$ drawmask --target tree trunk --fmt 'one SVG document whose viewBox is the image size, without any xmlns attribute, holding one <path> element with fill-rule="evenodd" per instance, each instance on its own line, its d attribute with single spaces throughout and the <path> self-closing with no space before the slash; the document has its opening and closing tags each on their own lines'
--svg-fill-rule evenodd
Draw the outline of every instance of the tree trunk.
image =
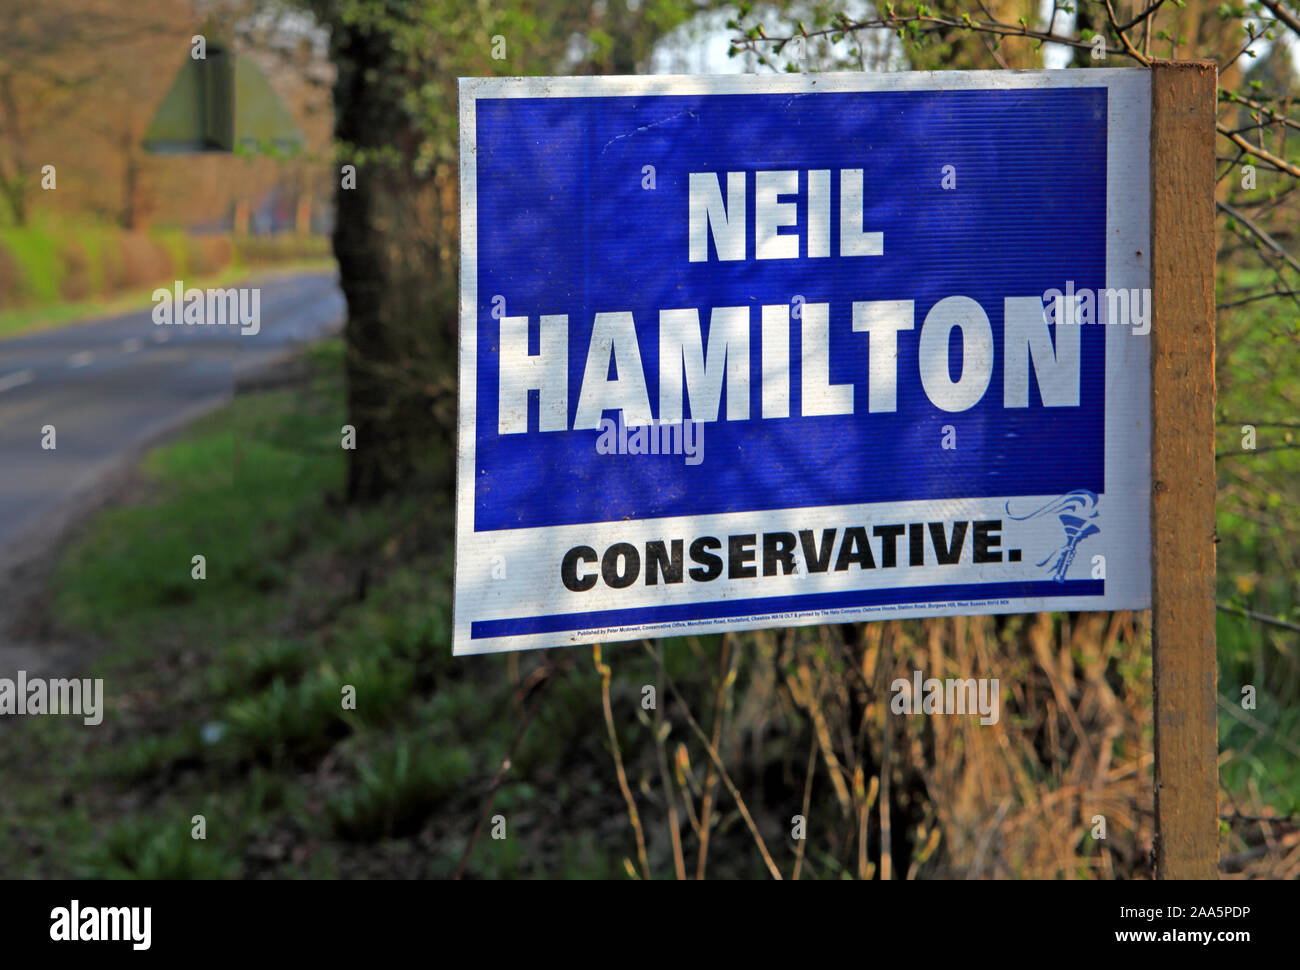
<svg viewBox="0 0 1300 970">
<path fill-rule="evenodd" d="M 448 484 L 454 465 L 444 452 L 453 429 L 435 420 L 429 388 L 435 382 L 431 369 L 447 370 L 454 382 L 455 354 L 445 344 L 437 300 L 442 295 L 437 264 L 410 225 L 410 214 L 421 212 L 420 197 L 430 189 L 409 173 L 408 159 L 388 165 L 370 156 L 370 152 L 389 151 L 412 142 L 406 119 L 390 87 L 394 84 L 391 37 L 373 29 L 363 32 L 338 24 L 333 36 L 339 70 L 335 86 L 336 138 L 345 148 L 340 164 L 356 165 L 355 188 L 338 173 L 337 217 L 332 241 L 349 313 L 345 330 L 348 422 L 356 429 L 356 447 L 348 453 L 347 500 L 364 505 L 411 487 L 417 476 L 440 487 Z M 346 158 L 348 147 L 355 151 L 355 159 Z M 433 468 L 425 456 L 435 456 Z"/>
<path fill-rule="evenodd" d="M 14 224 L 20 227 L 25 226 L 28 218 L 26 192 L 27 168 L 23 136 L 16 98 L 14 94 L 12 74 L 6 73 L 0 79 L 0 104 L 4 111 L 3 133 L 6 141 L 11 145 L 12 161 L 12 171 L 0 163 L 0 189 L 9 207 Z"/>
</svg>

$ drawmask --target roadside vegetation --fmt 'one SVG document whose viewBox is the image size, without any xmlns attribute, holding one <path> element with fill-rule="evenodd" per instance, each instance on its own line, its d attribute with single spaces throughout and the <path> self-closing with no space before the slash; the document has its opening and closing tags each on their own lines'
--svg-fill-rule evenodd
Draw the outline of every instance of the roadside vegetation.
<svg viewBox="0 0 1300 970">
<path fill-rule="evenodd" d="M 692 25 L 700 5 L 681 2 L 535 4 L 500 0 L 488 24 L 478 8 L 444 0 L 300 2 L 330 34 L 272 73 L 307 128 L 312 151 L 300 160 L 141 157 L 135 147 L 196 29 L 186 0 L 132 6 L 75 0 L 0 1 L 23 13 L 0 38 L 0 80 L 19 79 L 0 127 L 0 336 L 137 301 L 163 280 L 213 278 L 326 253 L 325 242 L 182 235 L 148 225 L 210 226 L 277 196 L 318 205 L 334 194 L 333 245 L 350 314 L 343 338 L 314 349 L 307 384 L 245 394 L 149 455 L 121 500 L 83 525 L 65 550 L 29 625 L 95 659 L 76 675 L 104 677 L 107 714 L 98 728 L 62 717 L 4 719 L 0 731 L 0 875 L 98 877 L 453 877 L 1144 878 L 1152 871 L 1151 638 L 1147 614 L 1050 614 L 892 621 L 453 659 L 450 654 L 458 252 L 456 76 L 644 73 L 662 41 Z M 1295 68 L 1279 36 L 1300 37 L 1294 2 L 1149 4 L 1130 22 L 1095 0 L 1053 7 L 1050 24 L 1021 22 L 1022 3 L 937 0 L 933 5 L 717 4 L 734 50 L 753 69 L 1016 69 L 1146 64 L 1151 57 L 1211 57 L 1219 63 L 1218 616 L 1222 872 L 1229 877 L 1300 878 L 1300 358 L 1294 352 L 1300 279 L 1293 227 L 1300 225 Z M 920 669 L 935 677 L 999 678 L 1000 720 L 892 715 L 890 684 Z M 60 190 L 46 193 L 32 175 L 44 157 L 58 159 Z M 341 426 L 354 425 L 362 448 L 340 448 Z M 80 93 L 121 90 L 121 107 Z"/>
<path fill-rule="evenodd" d="M 29 719 L 1 724 L 0 871 L 12 876 L 149 877 L 468 877 L 765 876 L 774 866 L 787 878 L 991 876 L 1140 877 L 1149 872 L 1150 804 L 1149 632 L 1140 614 L 1070 614 L 884 623 L 604 646 L 597 659 L 590 647 L 453 659 L 450 654 L 451 507 L 439 492 L 360 510 L 344 506 L 342 343 L 333 340 L 311 351 L 311 378 L 302 386 L 247 394 L 147 457 L 123 500 L 91 521 L 61 558 L 47 609 L 53 635 L 101 651 L 92 675 L 104 677 L 107 717 L 93 729 L 74 718 Z M 1225 806 L 1224 851 L 1236 870 L 1260 870 L 1261 814 L 1284 815 L 1299 809 L 1286 631 L 1261 642 L 1257 624 L 1224 614 L 1219 625 L 1223 684 L 1264 669 L 1254 722 L 1223 716 Z M 1001 721 L 888 716 L 888 683 L 916 668 L 1002 679 Z M 1258 550 L 1247 529 L 1221 546 L 1220 575 L 1239 592 Z M 1096 814 L 1108 817 L 1107 840 L 1087 837 Z M 808 840 L 791 839 L 793 816 L 805 816 Z M 206 580 L 191 579 L 193 556 L 206 557 Z M 645 686 L 656 687 L 656 709 L 644 709 Z M 344 709 L 344 688 L 355 691 L 355 709 Z M 1269 837 L 1286 838 L 1287 822 L 1277 822 Z M 191 837 L 201 814 L 207 838 Z"/>
<path fill-rule="evenodd" d="M 451 875 L 474 829 L 485 786 L 504 758 L 514 733 L 514 674 L 527 676 L 516 658 L 450 658 L 450 509 L 433 499 L 356 513 L 336 501 L 343 476 L 341 346 L 333 341 L 313 352 L 315 376 L 307 387 L 244 396 L 145 460 L 129 500 L 99 517 L 68 553 L 55 579 L 57 633 L 106 647 L 93 674 L 105 679 L 105 731 L 53 717 L 3 724 L 0 871 L 10 876 L 154 877 Z M 598 734 L 584 725 L 579 697 L 598 697 L 597 677 L 589 665 L 554 687 L 551 710 L 514 755 L 519 774 L 497 792 L 494 811 L 508 814 L 511 839 L 480 838 L 471 873 L 604 875 L 619 865 L 596 850 L 622 826 L 617 810 L 598 821 L 604 770 Z M 543 795 L 536 781 L 571 758 L 581 767 Z M 206 556 L 207 580 L 191 580 L 191 558 Z M 206 816 L 207 840 L 192 839 L 193 815 Z M 356 689 L 356 710 L 342 710 L 341 685 Z"/>
<path fill-rule="evenodd" d="M 221 285 L 241 280 L 253 272 L 274 269 L 326 268 L 332 265 L 327 237 L 282 235 L 261 237 L 226 234 L 196 235 L 179 230 L 128 231 L 105 225 L 66 224 L 56 219 L 42 225 L 38 222 L 21 227 L 0 227 L 0 339 L 149 305 L 151 291 L 180 279 L 188 286 Z"/>
</svg>

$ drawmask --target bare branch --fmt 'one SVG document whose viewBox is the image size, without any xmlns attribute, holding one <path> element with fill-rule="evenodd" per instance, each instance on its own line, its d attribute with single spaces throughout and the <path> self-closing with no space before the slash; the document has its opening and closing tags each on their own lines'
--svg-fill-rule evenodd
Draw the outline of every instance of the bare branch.
<svg viewBox="0 0 1300 970">
<path fill-rule="evenodd" d="M 1238 146 L 1243 148 L 1253 156 L 1267 163 L 1272 167 L 1300 179 L 1300 167 L 1293 164 L 1273 154 L 1259 145 L 1253 145 L 1241 136 L 1222 123 L 1217 123 L 1216 130 Z"/>
<path fill-rule="evenodd" d="M 732 781 L 717 751 L 694 717 L 675 684 L 664 668 L 662 657 L 648 641 L 643 640 L 642 645 L 655 661 L 670 691 L 678 701 L 691 728 L 704 747 L 725 786 L 735 802 L 740 813 L 754 840 L 762 858 L 773 878 L 778 881 L 782 879 L 780 871 L 773 860 L 743 798 Z"/>
<path fill-rule="evenodd" d="M 636 804 L 628 783 L 623 763 L 612 713 L 610 694 L 611 668 L 602 661 L 601 644 L 593 644 L 593 662 L 600 677 L 603 713 L 614 760 L 619 788 L 626 803 L 629 819 L 634 833 L 638 860 L 641 868 L 642 877 L 647 880 L 651 878 L 646 851 L 644 834 Z"/>
<path fill-rule="evenodd" d="M 1261 0 L 1261 2 L 1276 18 L 1293 32 L 1300 36 L 1300 17 L 1283 7 L 1278 0 Z"/>
<path fill-rule="evenodd" d="M 922 34 L 951 29 L 964 29 L 1006 36 L 1022 37 L 1084 50 L 1095 49 L 1093 44 L 1074 37 L 1031 29 L 1023 25 L 1011 25 L 994 20 L 954 19 L 929 15 L 892 15 L 881 18 L 840 25 L 807 32 L 806 37 L 828 37 L 860 30 L 880 29 L 899 30 L 912 23 L 923 24 Z M 758 37 L 733 38 L 732 43 L 737 48 L 751 51 L 761 58 L 757 45 L 762 44 L 780 46 L 793 40 L 796 35 L 769 37 L 765 33 Z M 1127 51 L 1107 46 L 1102 49 L 1104 53 L 1124 55 Z M 1150 63 L 1135 51 L 1135 55 L 1143 64 Z"/>
<path fill-rule="evenodd" d="M 1125 32 L 1126 28 L 1122 28 L 1117 24 L 1117 20 L 1113 5 L 1111 0 L 1105 0 L 1109 23 L 1115 30 L 1121 42 L 1132 57 L 1145 66 L 1150 66 L 1150 59 L 1138 51 L 1128 39 Z"/>
<path fill-rule="evenodd" d="M 1246 216 L 1228 203 L 1216 200 L 1216 206 L 1244 226 L 1261 242 L 1270 250 L 1285 261 L 1296 270 L 1300 272 L 1300 263 L 1269 235 Z"/>
<path fill-rule="evenodd" d="M 1238 300 L 1226 303 L 1216 304 L 1216 310 L 1229 309 L 1261 300 L 1281 297 L 1300 296 L 1300 290 L 1275 290 L 1257 294 Z M 1291 427 L 1300 428 L 1299 424 Z M 1260 422 L 1250 422 L 1258 424 Z"/>
<path fill-rule="evenodd" d="M 1271 123 L 1283 125 L 1300 130 L 1300 122 L 1276 111 L 1264 104 L 1252 99 L 1243 96 L 1230 90 L 1220 89 L 1219 94 L 1220 99 L 1240 104 L 1268 115 Z"/>
</svg>

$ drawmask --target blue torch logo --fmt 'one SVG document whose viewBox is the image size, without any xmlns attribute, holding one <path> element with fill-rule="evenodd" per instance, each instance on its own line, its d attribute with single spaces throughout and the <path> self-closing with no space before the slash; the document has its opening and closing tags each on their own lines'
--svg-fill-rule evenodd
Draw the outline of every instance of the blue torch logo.
<svg viewBox="0 0 1300 970">
<path fill-rule="evenodd" d="M 1056 512 L 1065 531 L 1065 543 L 1036 565 L 1040 567 L 1055 559 L 1050 569 L 1053 580 L 1063 582 L 1074 559 L 1079 544 L 1088 537 L 1100 533 L 1100 528 L 1094 521 L 1098 516 L 1098 496 L 1091 491 L 1079 489 L 1064 494 L 1026 515 L 1016 515 L 1010 512 L 1010 502 L 1006 503 L 1006 512 L 1012 519 L 1025 520 Z"/>
</svg>

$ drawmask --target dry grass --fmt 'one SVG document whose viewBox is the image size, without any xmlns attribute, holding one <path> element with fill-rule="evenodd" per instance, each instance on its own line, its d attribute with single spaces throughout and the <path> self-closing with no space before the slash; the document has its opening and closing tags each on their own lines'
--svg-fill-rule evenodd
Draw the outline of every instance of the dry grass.
<svg viewBox="0 0 1300 970">
<path fill-rule="evenodd" d="M 694 638 L 684 643 L 694 657 L 676 656 L 682 691 L 672 682 L 650 732 L 624 742 L 618 765 L 639 782 L 638 830 L 643 829 L 655 875 L 668 875 L 668 843 L 675 859 L 694 852 L 693 874 L 794 877 L 1112 879 L 1152 878 L 1153 787 L 1149 613 L 1120 612 L 940 618 L 727 634 L 715 654 Z M 1260 792 L 1223 793 L 1222 870 L 1226 878 L 1297 878 L 1300 874 L 1300 836 L 1295 819 L 1275 817 Z M 998 679 L 1001 704 L 997 723 L 982 724 L 977 714 L 894 713 L 891 685 L 919 670 L 924 678 Z M 675 747 L 675 781 L 653 759 L 669 730 L 681 727 Z M 647 644 L 657 663 L 679 646 Z M 805 818 L 806 841 L 792 837 L 796 815 Z"/>
<path fill-rule="evenodd" d="M 648 806 L 637 823 L 667 829 L 674 818 L 688 818 L 701 873 L 709 853 L 730 858 L 746 840 L 753 855 L 765 838 L 783 876 L 883 878 L 1149 878 L 1153 821 L 1149 614 L 1082 613 L 947 618 L 728 634 L 718 675 L 685 689 L 700 720 L 715 726 L 713 736 L 678 734 L 676 785 L 654 765 L 652 739 L 637 740 L 621 756 Z M 984 726 L 977 715 L 897 714 L 890 709 L 895 679 L 910 680 L 915 669 L 927 678 L 997 678 L 1001 704 L 998 722 Z M 715 750 L 737 790 L 713 792 Z M 683 728 L 695 720 L 680 704 L 668 704 L 663 718 Z M 790 838 L 794 815 L 806 816 L 807 843 Z M 699 642 L 690 642 L 703 667 L 717 668 Z M 732 817 L 758 822 L 751 838 Z M 1093 838 L 1099 815 L 1105 818 L 1105 838 Z"/>
</svg>

